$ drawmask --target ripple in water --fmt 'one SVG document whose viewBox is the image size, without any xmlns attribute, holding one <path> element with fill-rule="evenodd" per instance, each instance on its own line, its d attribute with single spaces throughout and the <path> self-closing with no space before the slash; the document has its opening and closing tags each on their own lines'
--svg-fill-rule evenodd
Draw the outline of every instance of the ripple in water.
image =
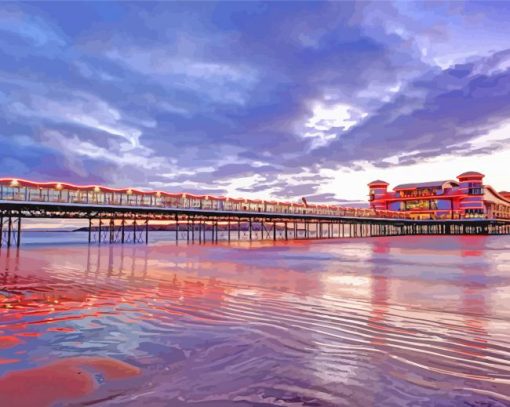
<svg viewBox="0 0 510 407">
<path fill-rule="evenodd" d="M 416 237 L 302 242 L 180 246 L 164 241 L 147 246 L 123 246 L 39 245 L 0 253 L 0 405 L 8 405 L 231 406 L 503 406 L 510 405 L 510 239 L 506 237 Z"/>
</svg>

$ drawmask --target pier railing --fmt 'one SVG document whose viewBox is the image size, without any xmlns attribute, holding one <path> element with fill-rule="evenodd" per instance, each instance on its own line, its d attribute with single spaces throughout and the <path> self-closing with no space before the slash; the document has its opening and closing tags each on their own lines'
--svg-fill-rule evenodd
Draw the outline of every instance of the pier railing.
<svg viewBox="0 0 510 407">
<path fill-rule="evenodd" d="M 105 206 L 146 207 L 178 209 L 209 210 L 231 212 L 254 212 L 283 214 L 328 215 L 326 216 L 401 219 L 410 219 L 410 214 L 400 211 L 378 210 L 367 208 L 352 208 L 334 205 L 299 203 L 254 199 L 224 197 L 183 193 L 173 193 L 161 191 L 146 191 L 130 188 L 119 189 L 93 185 L 85 186 L 56 182 L 42 183 L 17 179 L 0 179 L 0 201 L 9 201 L 43 203 L 84 204 Z"/>
</svg>

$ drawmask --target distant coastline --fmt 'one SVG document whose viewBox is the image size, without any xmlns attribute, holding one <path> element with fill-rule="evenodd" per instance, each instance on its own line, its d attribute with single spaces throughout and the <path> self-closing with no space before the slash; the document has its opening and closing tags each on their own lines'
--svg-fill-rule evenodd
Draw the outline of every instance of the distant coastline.
<svg viewBox="0 0 510 407">
<path fill-rule="evenodd" d="M 174 232 L 177 230 L 175 224 L 169 225 L 150 225 L 149 223 L 148 229 L 149 231 Z M 249 222 L 241 222 L 241 231 L 249 231 Z M 88 232 L 88 226 L 73 229 L 72 232 Z M 229 226 L 225 225 L 217 225 L 217 230 L 222 231 L 227 231 Z M 180 224 L 179 229 L 180 232 L 185 232 L 187 229 L 185 224 Z M 141 224 L 136 226 L 138 231 L 143 230 L 146 228 L 145 224 Z M 125 231 L 133 231 L 133 225 L 125 225 Z M 205 228 L 207 231 L 211 231 L 214 227 L 211 225 L 206 225 Z M 109 229 L 109 225 L 105 224 L 102 228 L 103 232 Z M 278 230 L 283 230 L 285 229 L 282 225 L 277 225 L 276 228 Z M 100 227 L 94 226 L 90 229 L 93 231 L 98 231 Z M 120 230 L 120 226 L 115 224 L 115 230 Z M 234 232 L 234 229 L 231 230 Z M 256 231 L 255 229 L 252 230 Z"/>
<path fill-rule="evenodd" d="M 175 225 L 149 225 L 148 230 L 151 231 L 175 231 L 176 229 Z M 74 229 L 73 228 L 72 232 L 86 232 L 90 229 L 86 226 Z M 145 230 L 146 226 L 143 224 L 139 224 L 141 225 L 137 225 L 137 230 Z M 125 228 L 126 231 L 130 231 L 134 229 L 132 225 L 126 225 Z M 98 231 L 99 227 L 94 225 L 91 229 L 93 231 Z M 107 230 L 109 226 L 105 224 L 102 228 L 102 230 Z M 120 229 L 120 225 L 116 225 L 115 228 L 116 230 Z M 181 225 L 180 231 L 185 230 Z"/>
</svg>

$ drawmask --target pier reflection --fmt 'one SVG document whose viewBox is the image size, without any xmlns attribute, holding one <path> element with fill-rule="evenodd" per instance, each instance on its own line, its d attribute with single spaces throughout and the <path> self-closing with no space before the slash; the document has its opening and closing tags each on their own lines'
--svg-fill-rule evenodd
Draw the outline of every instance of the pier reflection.
<svg viewBox="0 0 510 407">
<path fill-rule="evenodd" d="M 388 301 L 390 296 L 388 275 L 392 271 L 386 262 L 379 261 L 390 253 L 390 245 L 388 240 L 378 239 L 371 244 L 372 257 L 370 261 L 371 267 L 371 286 L 370 284 L 371 311 L 368 323 L 375 333 L 371 339 L 371 343 L 375 346 L 381 346 L 385 344 L 385 331 L 384 326 L 386 322 L 386 317 L 388 305 Z"/>
<path fill-rule="evenodd" d="M 476 238 L 462 238 L 460 255 L 463 260 L 460 267 L 462 272 L 460 276 L 462 288 L 462 299 L 461 308 L 464 319 L 465 330 L 467 335 L 461 340 L 473 342 L 471 352 L 474 357 L 485 359 L 487 346 L 489 340 L 488 336 L 487 317 L 490 313 L 489 305 L 491 301 L 487 275 L 491 268 L 485 252 L 479 248 L 487 245 L 487 237 L 478 237 Z"/>
<path fill-rule="evenodd" d="M 496 392 L 495 401 L 510 396 L 510 385 L 506 377 L 510 372 L 508 331 L 510 323 L 502 307 L 510 282 L 504 264 L 506 246 L 500 250 L 492 237 L 460 239 L 388 238 L 308 242 L 260 242 L 193 246 L 161 243 L 153 245 L 35 247 L 28 250 L 3 252 L 0 258 L 0 382 L 9 372 L 34 370 L 62 358 L 82 356 L 116 358 L 140 369 L 139 381 L 126 393 L 128 397 L 152 393 L 157 399 L 176 400 L 181 394 L 181 404 L 203 402 L 218 394 L 223 403 L 233 399 L 254 401 L 261 398 L 273 404 L 308 403 L 324 406 L 357 405 L 405 406 L 427 401 L 447 403 L 455 399 L 478 403 L 486 391 Z"/>
</svg>

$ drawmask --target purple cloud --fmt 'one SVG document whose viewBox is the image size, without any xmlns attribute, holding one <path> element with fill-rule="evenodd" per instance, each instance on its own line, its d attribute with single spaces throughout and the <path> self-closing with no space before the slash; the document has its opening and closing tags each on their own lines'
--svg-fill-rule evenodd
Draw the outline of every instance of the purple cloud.
<svg viewBox="0 0 510 407">
<path fill-rule="evenodd" d="M 506 8 L 502 6 L 500 20 L 489 5 L 474 3 L 453 7 L 394 3 L 307 2 L 299 3 L 226 3 L 187 4 L 183 3 L 137 4 L 133 3 L 7 4 L 0 6 L 0 123 L 0 173 L 43 179 L 57 178 L 72 181 L 213 191 L 265 192 L 279 198 L 307 195 L 321 201 L 335 198 L 317 187 L 330 179 L 321 170 L 341 168 L 361 169 L 359 162 L 368 162 L 378 167 L 408 165 L 443 154 L 488 154 L 508 146 L 504 141 L 481 147 L 471 141 L 502 124 L 508 116 L 510 51 L 498 40 L 489 51 L 482 41 L 486 33 L 505 33 Z M 477 43 L 469 37 L 470 30 L 479 30 L 479 19 L 495 21 L 495 28 L 485 27 Z M 471 46 L 453 63 L 444 63 L 463 40 Z M 250 179 L 250 185 L 231 186 L 240 178 Z M 453 25 L 446 24 L 452 14 L 463 16 Z"/>
</svg>

